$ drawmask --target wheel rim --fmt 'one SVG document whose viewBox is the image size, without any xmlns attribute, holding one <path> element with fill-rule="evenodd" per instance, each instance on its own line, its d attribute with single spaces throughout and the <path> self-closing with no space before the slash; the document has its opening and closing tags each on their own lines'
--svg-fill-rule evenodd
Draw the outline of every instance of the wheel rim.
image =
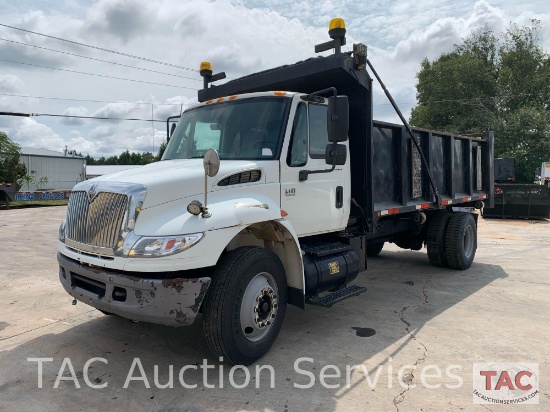
<svg viewBox="0 0 550 412">
<path fill-rule="evenodd" d="M 464 233 L 463 244 L 463 248 L 465 257 L 468 259 L 471 257 L 474 251 L 475 243 L 475 236 L 473 227 L 469 225 L 470 226 L 467 226 Z"/>
<path fill-rule="evenodd" d="M 253 342 L 256 342 L 264 338 L 269 332 L 273 326 L 277 314 L 278 304 L 278 291 L 276 282 L 273 276 L 266 272 L 261 272 L 254 277 L 248 285 L 243 296 L 240 311 L 240 320 L 242 332 L 247 339 Z"/>
</svg>

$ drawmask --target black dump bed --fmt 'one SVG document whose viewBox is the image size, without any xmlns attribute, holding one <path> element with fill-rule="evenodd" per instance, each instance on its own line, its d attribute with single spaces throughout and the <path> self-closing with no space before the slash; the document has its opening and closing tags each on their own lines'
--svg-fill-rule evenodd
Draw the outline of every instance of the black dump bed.
<svg viewBox="0 0 550 412">
<path fill-rule="evenodd" d="M 372 79 L 365 70 L 358 70 L 350 53 L 344 53 L 323 57 L 319 57 L 257 73 L 199 91 L 198 96 L 200 102 L 230 95 L 264 91 L 288 91 L 310 93 L 334 86 L 340 95 L 348 95 L 350 114 L 349 142 L 352 177 L 352 198 L 359 207 L 352 209 L 352 214 L 360 214 L 371 223 L 387 215 L 404 213 L 420 209 L 434 208 L 438 206 L 431 188 L 426 168 L 422 164 L 418 152 L 404 126 L 376 121 L 372 118 Z M 489 130 L 477 136 L 464 136 L 413 128 L 422 149 L 434 182 L 441 196 L 442 206 L 470 203 L 483 199 L 488 207 L 492 207 L 494 178 L 493 173 L 493 133 Z"/>
</svg>

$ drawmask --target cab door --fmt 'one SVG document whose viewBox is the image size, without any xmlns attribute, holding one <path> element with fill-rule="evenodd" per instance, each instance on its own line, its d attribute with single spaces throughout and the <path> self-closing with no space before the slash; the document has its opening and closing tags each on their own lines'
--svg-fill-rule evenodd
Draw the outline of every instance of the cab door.
<svg viewBox="0 0 550 412">
<path fill-rule="evenodd" d="M 339 166 L 332 172 L 311 174 L 307 175 L 307 180 L 299 182 L 299 174 L 301 170 L 323 170 L 331 168 L 325 161 L 325 151 L 328 143 L 327 122 L 327 104 L 310 103 L 301 101 L 297 104 L 289 142 L 281 157 L 281 209 L 289 214 L 285 219 L 289 219 L 299 236 L 306 236 L 343 229 L 349 216 L 350 187 L 349 176 L 349 165 Z"/>
</svg>

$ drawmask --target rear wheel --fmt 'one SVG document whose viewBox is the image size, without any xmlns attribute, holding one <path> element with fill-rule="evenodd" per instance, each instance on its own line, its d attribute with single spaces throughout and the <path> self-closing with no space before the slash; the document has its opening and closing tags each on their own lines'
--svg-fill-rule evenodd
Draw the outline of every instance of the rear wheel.
<svg viewBox="0 0 550 412">
<path fill-rule="evenodd" d="M 464 270 L 469 268 L 473 262 L 477 247 L 477 226 L 474 217 L 469 213 L 456 213 L 450 218 L 446 233 L 446 240 L 445 244 L 447 260 L 450 268 L 460 270 Z"/>
<path fill-rule="evenodd" d="M 375 243 L 368 243 L 367 246 L 366 253 L 367 257 L 373 257 L 379 255 L 383 248 L 384 244 L 384 242 L 379 242 Z"/>
<path fill-rule="evenodd" d="M 448 212 L 437 212 L 429 221 L 427 233 L 427 253 L 431 264 L 438 267 L 447 267 L 448 263 L 446 253 L 446 232 L 448 224 L 452 214 Z"/>
<path fill-rule="evenodd" d="M 234 364 L 250 365 L 266 353 L 274 342 L 281 328 L 286 313 L 287 295 L 287 287 L 284 269 L 280 259 L 271 251 L 257 247 L 242 247 L 228 253 L 218 265 L 205 299 L 203 308 L 205 340 L 211 352 Z"/>
</svg>

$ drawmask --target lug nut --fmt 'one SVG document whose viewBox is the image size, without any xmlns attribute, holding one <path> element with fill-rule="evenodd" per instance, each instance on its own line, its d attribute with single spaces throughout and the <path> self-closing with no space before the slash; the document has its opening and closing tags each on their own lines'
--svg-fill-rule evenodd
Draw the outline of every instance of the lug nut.
<svg viewBox="0 0 550 412">
<path fill-rule="evenodd" d="M 277 308 L 278 306 L 278 304 L 277 303 L 273 303 L 273 308 Z"/>
<path fill-rule="evenodd" d="M 272 324 L 271 323 L 268 319 L 266 322 L 266 323 L 268 326 Z"/>
<path fill-rule="evenodd" d="M 256 313 L 258 313 L 259 312 L 258 307 L 254 307 L 253 311 Z"/>
</svg>

